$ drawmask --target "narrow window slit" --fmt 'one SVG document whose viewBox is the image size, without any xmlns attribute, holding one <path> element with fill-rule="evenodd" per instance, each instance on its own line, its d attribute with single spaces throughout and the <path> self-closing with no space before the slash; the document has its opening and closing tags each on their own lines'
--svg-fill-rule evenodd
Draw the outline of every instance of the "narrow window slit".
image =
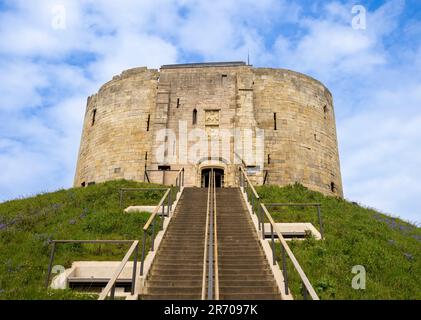
<svg viewBox="0 0 421 320">
<path fill-rule="evenodd" d="M 96 118 L 97 109 L 93 109 L 92 114 L 92 123 L 91 125 L 93 126 L 95 124 Z"/>
<path fill-rule="evenodd" d="M 195 125 L 196 125 L 197 121 L 197 111 L 195 108 L 193 111 L 193 115 L 192 124 Z"/>
<path fill-rule="evenodd" d="M 274 120 L 274 130 L 277 130 L 277 118 L 276 113 L 273 114 Z"/>
</svg>

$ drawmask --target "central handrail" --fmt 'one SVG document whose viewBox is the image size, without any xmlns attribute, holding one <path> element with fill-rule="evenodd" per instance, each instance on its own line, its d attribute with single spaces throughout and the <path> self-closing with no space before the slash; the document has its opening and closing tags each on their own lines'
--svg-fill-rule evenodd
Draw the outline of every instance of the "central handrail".
<svg viewBox="0 0 421 320">
<path fill-rule="evenodd" d="M 205 231 L 204 251 L 203 260 L 203 265 L 202 286 L 202 292 L 201 299 L 204 300 L 206 299 L 206 276 L 207 266 L 208 244 L 209 223 L 210 205 L 210 198 L 211 194 L 210 181 L 210 175 L 209 177 L 208 193 L 207 200 L 207 205 Z"/>
<path fill-rule="evenodd" d="M 216 198 L 216 178 L 214 174 L 213 177 L 213 197 L 214 205 L 213 203 L 214 215 L 214 252 L 215 272 L 215 300 L 219 300 L 219 276 L 218 255 L 218 246 L 217 225 L 217 219 Z"/>
<path fill-rule="evenodd" d="M 213 296 L 214 266 L 213 267 L 214 259 L 214 251 L 213 247 L 214 235 L 214 206 L 213 196 L 214 192 L 214 178 L 213 180 L 214 173 L 212 168 L 210 173 L 209 180 L 210 198 L 209 221 L 209 232 L 208 247 L 209 245 L 208 254 L 208 292 L 207 299 L 212 301 Z"/>
</svg>

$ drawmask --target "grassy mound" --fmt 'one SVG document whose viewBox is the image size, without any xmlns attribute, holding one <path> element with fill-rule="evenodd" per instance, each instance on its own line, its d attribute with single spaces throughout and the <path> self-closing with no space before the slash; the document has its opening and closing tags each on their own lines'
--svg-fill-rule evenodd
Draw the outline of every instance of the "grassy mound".
<svg viewBox="0 0 421 320">
<path fill-rule="evenodd" d="M 256 188 L 264 203 L 289 202 L 301 203 L 314 202 L 321 203 L 325 237 L 325 241 L 316 241 L 311 238 L 301 241 L 291 241 L 289 245 L 321 299 L 421 299 L 421 228 L 398 219 L 338 198 L 328 197 L 316 192 L 312 192 L 300 185 L 295 185 L 282 188 L 274 186 L 264 186 Z M 315 209 L 300 207 L 301 208 L 269 209 L 276 222 L 312 222 L 315 227 L 319 226 Z M 356 275 L 351 272 L 354 265 L 363 265 L 366 272 L 366 290 L 356 290 L 352 288 L 352 278 Z M 300 292 L 301 285 L 297 273 L 293 271 L 293 266 L 289 263 L 292 293 Z"/>
<path fill-rule="evenodd" d="M 421 280 L 421 229 L 411 224 L 344 200 L 324 196 L 319 193 L 310 191 L 299 185 L 283 187 L 264 186 L 256 188 L 264 203 L 283 202 L 321 202 L 326 241 L 319 241 L 309 238 L 303 241 L 291 241 L 290 246 L 320 297 L 324 299 L 421 299 L 419 287 Z M 125 181 L 113 181 L 84 188 L 62 190 L 25 199 L 11 201 L 0 204 L 0 299 L 76 299 L 95 298 L 66 290 L 45 290 L 44 285 L 50 250 L 49 239 L 141 239 L 141 229 L 149 217 L 149 213 L 124 214 L 119 206 L 119 187 L 158 187 L 154 185 Z M 56 253 L 55 264 L 69 267 L 74 260 L 121 260 L 129 245 L 90 245 L 60 244 Z M 313 208 L 298 208 L 270 209 L 272 215 L 277 222 L 300 221 L 310 221 L 318 228 L 317 216 Z M 124 205 L 139 204 L 149 205 L 157 204 L 164 191 L 150 191 L 143 193 L 129 193 L 125 196 Z M 366 290 L 354 290 L 351 285 L 354 275 L 351 271 L 354 265 L 361 265 L 365 267 L 367 277 Z M 300 291 L 300 283 L 297 274 L 289 263 L 290 286 L 295 294 Z"/>
<path fill-rule="evenodd" d="M 106 183 L 94 185 L 86 188 L 78 188 L 54 192 L 20 200 L 14 200 L 0 204 L 0 299 L 80 299 L 92 297 L 75 293 L 70 290 L 45 290 L 44 285 L 51 247 L 49 239 L 141 239 L 142 229 L 150 214 L 146 213 L 137 213 L 125 214 L 119 207 L 119 187 L 160 187 L 155 185 L 125 181 L 112 181 Z M 100 244 L 58 244 L 54 264 L 69 267 L 74 260 L 121 260 L 130 245 Z M 133 192 L 125 194 L 124 201 L 125 206 L 135 204 L 153 205 L 158 203 L 164 191 L 151 191 L 141 193 Z"/>
</svg>

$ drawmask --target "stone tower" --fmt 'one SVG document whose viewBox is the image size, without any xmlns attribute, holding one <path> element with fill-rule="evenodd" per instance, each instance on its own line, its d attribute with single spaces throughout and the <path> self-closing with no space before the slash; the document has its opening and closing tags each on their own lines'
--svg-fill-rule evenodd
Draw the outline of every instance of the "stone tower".
<svg viewBox="0 0 421 320">
<path fill-rule="evenodd" d="M 93 183 L 122 178 L 133 180 L 170 184 L 174 183 L 176 171 L 185 168 L 185 186 L 201 186 L 206 181 L 205 177 L 211 167 L 219 174 L 217 184 L 224 186 L 238 186 L 238 169 L 242 164 L 255 184 L 289 185 L 298 182 L 311 189 L 330 195 L 343 196 L 332 95 L 322 83 L 306 75 L 283 69 L 255 68 L 243 62 L 222 62 L 189 64 L 163 65 L 159 71 L 145 68 L 136 68 L 125 71 L 101 87 L 99 92 L 88 98 L 74 185 L 83 186 Z"/>
</svg>

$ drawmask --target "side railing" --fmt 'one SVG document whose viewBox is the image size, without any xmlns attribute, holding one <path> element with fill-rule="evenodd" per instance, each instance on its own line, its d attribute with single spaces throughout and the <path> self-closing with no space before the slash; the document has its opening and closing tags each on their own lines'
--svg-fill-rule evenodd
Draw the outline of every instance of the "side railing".
<svg viewBox="0 0 421 320">
<path fill-rule="evenodd" d="M 299 276 L 302 283 L 303 294 L 303 298 L 307 299 L 309 294 L 313 300 L 319 300 L 318 296 L 300 265 L 294 255 L 270 214 L 265 205 L 266 204 L 261 203 L 260 197 L 251 183 L 244 169 L 240 166 L 240 186 L 245 194 L 247 202 L 250 203 L 252 214 L 256 214 L 258 221 L 258 230 L 262 232 L 262 239 L 265 240 L 265 229 L 264 225 L 265 221 L 264 217 L 266 217 L 271 229 L 271 240 L 272 262 L 273 266 L 277 264 L 277 257 L 275 245 L 275 232 L 279 240 L 281 249 L 282 272 L 284 280 L 284 288 L 285 294 L 289 295 L 288 277 L 287 262 L 286 258 L 288 256 Z"/>
<path fill-rule="evenodd" d="M 291 250 L 288 245 L 282 234 L 279 230 L 277 226 L 266 207 L 265 204 L 261 203 L 260 206 L 262 210 L 270 224 L 271 232 L 271 245 L 272 251 L 273 265 L 276 265 L 277 257 L 275 247 L 275 243 L 274 234 L 276 233 L 278 237 L 279 241 L 281 245 L 282 265 L 282 270 L 284 279 L 285 289 L 285 293 L 289 295 L 288 280 L 288 274 L 287 267 L 286 254 L 287 254 L 295 269 L 298 273 L 302 283 L 302 289 L 303 299 L 308 299 L 308 293 L 313 300 L 319 300 L 318 296 L 304 272 Z M 264 220 L 262 217 L 262 234 L 264 234 Z"/>
<path fill-rule="evenodd" d="M 133 295 L 135 291 L 136 276 L 137 266 L 137 262 L 139 242 L 138 240 L 134 240 L 130 248 L 117 268 L 112 277 L 100 294 L 98 300 L 105 300 L 110 292 L 110 298 L 114 300 L 115 293 L 115 289 L 117 280 L 130 258 L 134 254 L 132 277 L 131 294 Z"/>
<path fill-rule="evenodd" d="M 143 228 L 141 262 L 140 273 L 141 277 L 143 275 L 145 258 L 146 256 L 146 244 L 149 232 L 151 232 L 150 239 L 150 251 L 154 251 L 155 247 L 155 241 L 156 233 L 160 231 L 164 229 L 164 225 L 165 215 L 169 218 L 172 213 L 171 207 L 172 208 L 173 199 L 171 189 L 169 187 L 154 210 L 146 223 Z M 158 231 L 156 229 L 157 220 L 159 223 L 159 227 Z"/>
<path fill-rule="evenodd" d="M 320 203 L 268 203 L 270 204 L 265 204 L 266 208 L 287 207 L 312 207 L 316 208 L 316 212 L 318 220 L 319 226 L 319 230 L 321 238 L 322 239 L 324 239 L 324 231 L 322 218 L 321 205 Z"/>
<path fill-rule="evenodd" d="M 127 193 L 132 192 L 130 193 L 137 192 L 141 192 L 139 193 L 148 192 L 161 191 L 165 191 L 169 188 L 120 188 L 119 191 L 119 204 L 121 209 L 123 208 L 124 202 L 124 195 Z"/>
<path fill-rule="evenodd" d="M 175 170 L 167 169 L 169 170 L 151 169 L 146 169 L 145 167 L 144 176 L 144 182 L 146 182 L 150 183 L 151 182 L 151 178 L 150 174 L 156 172 L 160 173 L 162 174 L 162 178 L 158 181 L 154 181 L 152 182 L 165 184 L 165 182 L 167 174 L 174 172 L 177 172 L 177 176 L 176 181 L 177 179 L 179 180 L 175 182 L 179 184 L 180 185 L 184 185 L 184 176 L 185 178 L 184 172 L 184 168 L 183 168 L 179 170 Z"/>
<path fill-rule="evenodd" d="M 240 188 L 242 188 L 246 194 L 248 202 L 250 203 L 252 209 L 252 213 L 255 214 L 257 211 L 259 206 L 260 200 L 260 198 L 247 175 L 247 174 L 242 166 L 240 166 L 240 175 L 239 180 Z"/>
<path fill-rule="evenodd" d="M 115 284 L 119 275 L 124 268 L 128 260 L 134 252 L 133 268 L 132 275 L 132 280 L 131 293 L 134 294 L 134 290 L 135 286 L 136 278 L 137 254 L 138 250 L 138 240 L 51 240 L 50 242 L 52 246 L 46 279 L 45 283 L 45 287 L 48 288 L 51 276 L 52 269 L 56 251 L 58 244 L 115 244 L 131 244 L 130 248 L 123 259 L 114 275 L 110 279 L 109 283 L 113 283 L 112 284 L 106 294 L 108 294 L 111 289 L 111 296 L 114 297 Z"/>
</svg>

